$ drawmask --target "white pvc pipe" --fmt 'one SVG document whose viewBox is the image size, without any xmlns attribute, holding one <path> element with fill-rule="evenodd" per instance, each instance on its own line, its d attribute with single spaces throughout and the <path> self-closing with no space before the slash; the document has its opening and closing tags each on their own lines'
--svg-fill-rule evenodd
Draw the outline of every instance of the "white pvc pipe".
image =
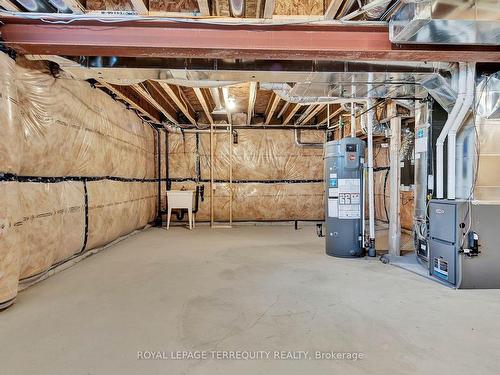
<svg viewBox="0 0 500 375">
<path fill-rule="evenodd" d="M 356 126 L 355 107 L 355 103 L 353 102 L 351 102 L 351 122 L 350 127 L 351 133 L 351 137 L 354 138 L 356 137 Z"/>
<path fill-rule="evenodd" d="M 367 152 L 368 162 L 367 160 L 368 168 L 368 198 L 369 220 L 369 256 L 375 256 L 375 213 L 374 190 L 374 175 L 373 166 L 374 162 L 373 153 L 373 139 L 374 101 L 368 101 L 368 108 L 370 108 L 367 115 L 367 144 L 368 148 Z"/>
<path fill-rule="evenodd" d="M 459 112 L 448 134 L 448 175 L 447 179 L 448 183 L 447 192 L 447 198 L 452 200 L 455 199 L 456 193 L 456 136 L 458 131 L 461 127 L 469 111 L 474 99 L 475 77 L 475 71 L 473 63 L 469 63 L 467 66 L 465 97 Z"/>
<path fill-rule="evenodd" d="M 389 174 L 390 186 L 390 199 L 389 222 L 389 255 L 396 256 L 400 256 L 400 241 L 401 237 L 400 214 L 400 160 L 401 138 L 401 117 L 391 117 L 390 124 L 391 133 L 390 142 L 390 170 Z M 396 111 L 394 108 L 394 115 Z"/>
<path fill-rule="evenodd" d="M 444 143 L 449 131 L 454 123 L 461 108 L 465 98 L 466 65 L 465 63 L 459 63 L 458 84 L 458 95 L 454 106 L 446 121 L 440 134 L 436 142 L 436 197 L 440 199 L 444 197 Z"/>
</svg>

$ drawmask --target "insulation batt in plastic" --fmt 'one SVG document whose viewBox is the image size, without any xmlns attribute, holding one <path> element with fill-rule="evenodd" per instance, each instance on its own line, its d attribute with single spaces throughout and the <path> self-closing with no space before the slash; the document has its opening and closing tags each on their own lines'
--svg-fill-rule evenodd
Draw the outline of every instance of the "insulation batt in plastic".
<svg viewBox="0 0 500 375">
<path fill-rule="evenodd" d="M 152 221 L 156 213 L 156 183 L 131 180 L 154 179 L 156 171 L 155 154 L 155 131 L 130 111 L 100 90 L 93 88 L 86 82 L 57 78 L 52 75 L 43 63 L 33 63 L 19 57 L 16 63 L 5 54 L 0 53 L 0 125 L 2 133 L 0 140 L 0 243 L 0 306 L 16 297 L 19 281 L 34 280 L 52 267 L 82 252 L 108 243 Z M 122 179 L 118 181 L 106 179 L 107 175 Z M 88 226 L 86 231 L 86 212 Z"/>
</svg>

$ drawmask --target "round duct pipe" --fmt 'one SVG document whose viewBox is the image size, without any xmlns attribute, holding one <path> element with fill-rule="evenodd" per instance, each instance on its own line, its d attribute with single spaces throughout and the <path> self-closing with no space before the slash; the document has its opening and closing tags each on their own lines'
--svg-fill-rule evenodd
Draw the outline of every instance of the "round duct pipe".
<svg viewBox="0 0 500 375">
<path fill-rule="evenodd" d="M 372 3 L 376 2 L 380 5 L 377 5 L 372 8 L 370 8 L 365 12 L 367 19 L 372 20 L 378 20 L 384 13 L 387 9 L 389 5 L 391 2 L 391 0 L 365 0 L 365 6 Z"/>
<path fill-rule="evenodd" d="M 244 17 L 245 11 L 245 0 L 230 0 L 229 3 L 232 16 L 237 17 Z"/>
</svg>

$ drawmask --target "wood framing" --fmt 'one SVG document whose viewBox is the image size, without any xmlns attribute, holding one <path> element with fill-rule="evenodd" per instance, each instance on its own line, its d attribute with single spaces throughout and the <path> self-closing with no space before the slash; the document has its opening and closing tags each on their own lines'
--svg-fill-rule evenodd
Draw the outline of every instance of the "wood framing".
<svg viewBox="0 0 500 375">
<path fill-rule="evenodd" d="M 325 124 L 330 120 L 337 116 L 343 112 L 343 109 L 337 104 L 329 104 L 329 110 L 328 112 L 328 107 L 324 106 L 327 107 L 320 113 L 319 113 L 317 121 L 317 125 L 321 125 Z M 328 114 L 329 111 L 329 116 Z"/>
<path fill-rule="evenodd" d="M 269 101 L 267 108 L 265 112 L 265 125 L 269 124 L 273 116 L 277 106 L 280 100 L 280 97 L 274 93 L 273 93 Z"/>
<path fill-rule="evenodd" d="M 0 0 L 0 6 L 9 11 L 18 12 L 22 10 L 15 4 L 9 0 Z"/>
<path fill-rule="evenodd" d="M 275 0 L 264 0 L 264 7 L 263 14 L 263 18 L 267 18 L 269 19 L 273 17 L 275 6 Z"/>
<path fill-rule="evenodd" d="M 309 109 L 307 114 L 305 114 L 298 120 L 297 125 L 301 125 L 306 124 L 310 120 L 320 111 L 327 105 L 323 104 L 320 104 L 318 105 L 314 105 L 310 106 L 310 109 Z"/>
<path fill-rule="evenodd" d="M 224 87 L 222 88 L 224 104 L 225 110 L 227 114 L 228 124 L 232 124 L 232 120 L 230 107 L 229 102 L 229 89 L 228 87 Z"/>
<path fill-rule="evenodd" d="M 126 86 L 113 85 L 103 81 L 98 81 L 99 84 L 113 93 L 119 98 L 124 101 L 139 112 L 144 116 L 149 117 L 150 119 L 159 123 L 160 121 L 160 115 L 159 111 L 155 108 L 137 92 L 133 88 Z"/>
<path fill-rule="evenodd" d="M 147 81 L 140 84 L 132 85 L 133 89 L 135 90 L 146 100 L 158 110 L 170 121 L 175 124 L 178 124 L 177 117 L 176 109 L 167 101 L 165 99 L 155 85 Z"/>
<path fill-rule="evenodd" d="M 210 9 L 209 5 L 208 0 L 197 0 L 200 15 L 205 16 L 210 16 Z"/>
<path fill-rule="evenodd" d="M 193 89 L 196 96 L 201 105 L 206 116 L 210 124 L 213 124 L 214 122 L 211 112 L 212 112 L 212 110 L 209 106 L 209 98 L 210 92 L 206 89 L 205 89 L 194 87 Z"/>
<path fill-rule="evenodd" d="M 144 15 L 148 14 L 149 10 L 144 0 L 129 0 L 132 7 L 134 11 L 135 11 L 139 14 Z M 76 1 L 78 0 L 73 0 Z"/>
<path fill-rule="evenodd" d="M 285 102 L 284 104 L 278 113 L 276 117 L 279 118 L 281 118 L 285 112 L 288 108 L 291 103 L 289 102 Z"/>
<path fill-rule="evenodd" d="M 283 117 L 283 121 L 281 122 L 285 125 L 288 125 L 290 121 L 299 109 L 300 109 L 302 105 L 299 103 L 294 103 L 289 105 L 288 109 L 284 112 Z"/>
<path fill-rule="evenodd" d="M 250 125 L 253 116 L 257 92 L 257 82 L 250 82 L 249 85 L 248 105 L 247 112 L 247 125 Z"/>
<path fill-rule="evenodd" d="M 328 6 L 325 11 L 324 18 L 327 19 L 334 19 L 344 1 L 345 0 L 330 0 L 330 2 Z"/>
<path fill-rule="evenodd" d="M 177 86 L 170 85 L 164 82 L 159 82 L 159 84 L 175 104 L 183 114 L 184 114 L 191 124 L 196 125 L 196 117 L 194 112 L 186 99 L 184 98 L 180 88 Z"/>
<path fill-rule="evenodd" d="M 315 105 L 307 105 L 307 107 L 305 109 L 301 114 L 294 124 L 297 125 L 298 125 L 304 121 L 304 120 L 315 107 Z"/>
</svg>

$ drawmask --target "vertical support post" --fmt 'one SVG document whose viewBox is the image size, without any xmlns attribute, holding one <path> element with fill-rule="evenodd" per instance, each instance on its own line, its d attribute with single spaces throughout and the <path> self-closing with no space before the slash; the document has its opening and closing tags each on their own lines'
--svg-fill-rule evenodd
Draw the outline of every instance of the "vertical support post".
<svg viewBox="0 0 500 375">
<path fill-rule="evenodd" d="M 350 125 L 351 137 L 354 138 L 356 137 L 356 125 L 355 108 L 355 101 L 351 102 L 351 108 Z"/>
<path fill-rule="evenodd" d="M 400 158 L 401 136 L 401 118 L 397 116 L 396 102 L 391 102 L 388 107 L 391 119 L 390 122 L 391 133 L 390 142 L 390 170 L 389 174 L 390 184 L 390 195 L 389 230 L 389 255 L 396 256 L 400 256 L 400 240 L 401 236 L 400 215 Z"/>
<path fill-rule="evenodd" d="M 233 186 L 232 182 L 233 178 L 232 173 L 232 167 L 233 145 L 232 123 L 232 117 L 230 122 L 229 120 L 229 130 L 228 134 L 229 142 L 229 225 L 231 228 L 232 224 L 232 216 L 233 212 L 232 212 L 233 190 Z"/>
<path fill-rule="evenodd" d="M 214 181 L 214 141 L 213 136 L 214 130 L 214 126 L 213 122 L 211 122 L 210 127 L 210 224 L 212 228 L 214 225 L 214 194 L 215 190 Z"/>
<path fill-rule="evenodd" d="M 375 114 L 375 109 L 373 108 L 375 105 L 375 100 L 369 100 L 368 103 L 369 108 L 367 116 L 368 117 L 367 126 L 367 154 L 368 162 L 367 160 L 368 174 L 368 199 L 369 221 L 369 235 L 368 256 L 372 257 L 376 257 L 375 236 L 375 215 L 374 192 L 374 175 L 373 166 L 374 162 L 373 147 L 373 125 Z"/>
</svg>

